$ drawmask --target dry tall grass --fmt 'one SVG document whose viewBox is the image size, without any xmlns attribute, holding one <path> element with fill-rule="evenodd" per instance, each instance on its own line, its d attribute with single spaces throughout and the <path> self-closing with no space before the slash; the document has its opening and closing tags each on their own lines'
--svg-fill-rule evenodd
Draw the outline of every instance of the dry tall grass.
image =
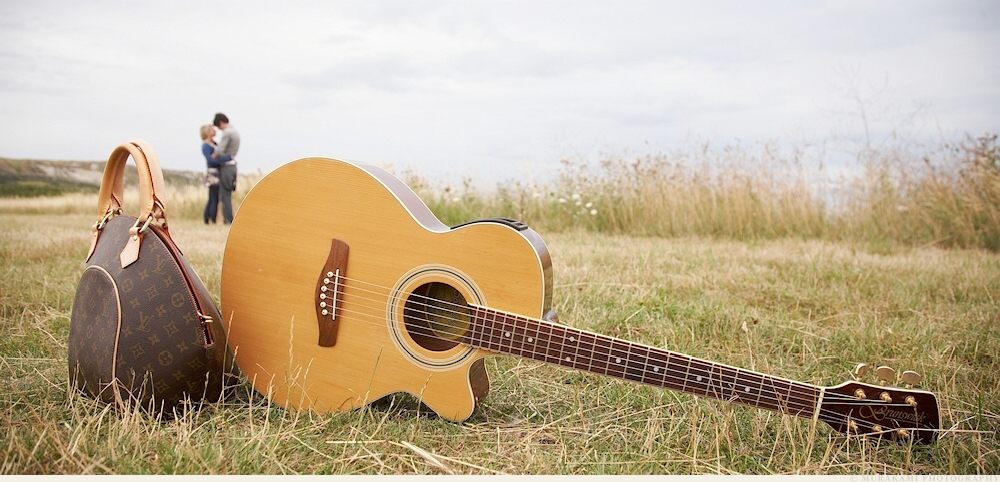
<svg viewBox="0 0 1000 482">
<path fill-rule="evenodd" d="M 584 230 L 615 234 L 676 237 L 693 235 L 742 240 L 794 238 L 861 242 L 877 250 L 897 245 L 977 248 L 1000 252 L 1000 150 L 995 133 L 922 150 L 890 149 L 862 152 L 853 168 L 862 175 L 841 179 L 807 161 L 802 150 L 780 150 L 767 145 L 756 148 L 703 148 L 693 152 L 632 158 L 607 158 L 596 167 L 566 159 L 557 178 L 547 183 L 504 182 L 491 194 L 473 188 L 470 179 L 458 186 L 433 183 L 410 171 L 401 176 L 445 223 L 455 224 L 479 218 L 502 216 L 523 220 L 543 232 Z M 55 197 L 0 199 L 0 213 L 93 213 L 96 205 L 94 194 L 76 193 Z M 200 220 L 205 200 L 205 187 L 189 185 L 170 186 L 166 198 L 169 216 Z M 234 199 L 239 202 L 261 175 L 241 176 Z M 127 198 L 136 199 L 134 186 Z"/>
<path fill-rule="evenodd" d="M 565 160 L 559 179 L 549 184 L 502 184 L 494 196 L 483 196 L 465 184 L 461 188 L 435 187 L 410 172 L 407 181 L 445 222 L 461 222 L 475 217 L 504 216 L 517 218 L 550 232 L 578 228 L 618 234 L 661 236 L 699 235 L 735 239 L 811 238 L 860 241 L 880 247 L 887 244 L 956 246 L 1000 250 L 1000 153 L 996 135 L 986 135 L 957 144 L 947 144 L 918 153 L 902 149 L 863 152 L 856 167 L 863 173 L 853 178 L 836 178 L 820 169 L 807 166 L 800 151 L 783 152 L 766 145 L 754 150 L 735 148 L 712 149 L 707 146 L 698 152 L 603 160 L 595 173 L 586 164 Z"/>
</svg>

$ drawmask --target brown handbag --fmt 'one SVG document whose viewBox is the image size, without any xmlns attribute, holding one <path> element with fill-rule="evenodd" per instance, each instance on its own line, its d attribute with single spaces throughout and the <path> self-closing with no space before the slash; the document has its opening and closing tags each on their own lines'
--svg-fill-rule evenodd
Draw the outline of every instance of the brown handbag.
<svg viewBox="0 0 1000 482">
<path fill-rule="evenodd" d="M 131 141 L 115 148 L 108 159 L 99 194 L 99 221 L 94 225 L 91 245 L 73 304 L 68 347 L 70 383 L 88 395 L 105 402 L 169 412 L 182 401 L 215 401 L 221 398 L 225 366 L 232 366 L 219 311 L 212 298 L 171 238 L 161 197 L 164 190 L 164 180 L 153 150 L 143 141 Z M 140 194 L 140 213 L 138 218 L 122 214 L 124 168 L 130 155 L 137 165 Z"/>
</svg>

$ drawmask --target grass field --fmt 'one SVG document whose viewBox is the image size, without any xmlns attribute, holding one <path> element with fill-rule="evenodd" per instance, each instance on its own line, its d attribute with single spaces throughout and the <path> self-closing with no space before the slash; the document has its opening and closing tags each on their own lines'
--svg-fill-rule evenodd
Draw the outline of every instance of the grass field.
<svg viewBox="0 0 1000 482">
<path fill-rule="evenodd" d="M 908 446 L 842 437 L 823 427 L 813 434 L 807 421 L 510 358 L 488 358 L 492 392 L 469 421 L 457 425 L 432 416 L 410 397 L 399 395 L 357 412 L 319 415 L 275 408 L 243 384 L 222 404 L 205 406 L 173 420 L 159 422 L 141 413 L 120 413 L 72 393 L 67 384 L 66 344 L 71 304 L 89 241 L 93 195 L 67 202 L 59 215 L 13 207 L 0 210 L 0 364 L 3 375 L 0 399 L 0 473 L 120 474 L 125 473 L 535 473 L 590 474 L 598 473 L 993 474 L 1000 472 L 1000 255 L 988 250 L 902 245 L 873 250 L 867 244 L 825 239 L 695 237 L 646 237 L 582 229 L 542 232 L 550 248 L 555 271 L 555 306 L 563 323 L 806 382 L 832 386 L 850 378 L 849 369 L 859 361 L 915 370 L 924 375 L 923 387 L 938 394 L 944 432 L 934 446 Z M 175 238 L 213 293 L 218 293 L 226 229 L 179 216 L 172 223 Z"/>
</svg>

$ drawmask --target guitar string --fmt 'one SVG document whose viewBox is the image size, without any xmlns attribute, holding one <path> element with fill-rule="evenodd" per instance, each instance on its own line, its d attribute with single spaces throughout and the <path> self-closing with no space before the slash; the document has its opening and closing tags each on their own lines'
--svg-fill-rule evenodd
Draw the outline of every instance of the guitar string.
<svg viewBox="0 0 1000 482">
<path fill-rule="evenodd" d="M 614 370 L 611 362 L 605 363 L 604 375 L 615 376 L 616 372 L 621 372 L 621 378 L 632 381 L 637 381 L 666 388 L 678 389 L 677 388 L 665 385 L 668 377 L 673 380 L 674 385 L 682 385 L 682 382 L 689 379 L 694 376 L 698 376 L 699 378 L 703 375 L 710 380 L 707 384 L 711 388 L 706 390 L 698 390 L 696 393 L 704 391 L 706 396 L 710 393 L 716 391 L 711 389 L 712 384 L 711 380 L 715 378 L 721 383 L 729 383 L 737 386 L 741 385 L 745 388 L 749 388 L 760 394 L 759 399 L 764 400 L 766 396 L 768 401 L 779 401 L 783 400 L 790 401 L 794 400 L 799 402 L 810 410 L 815 409 L 816 397 L 816 393 L 799 391 L 795 392 L 795 396 L 791 396 L 791 390 L 779 390 L 777 386 L 773 383 L 770 376 L 761 374 L 762 379 L 760 383 L 739 383 L 739 379 L 742 378 L 740 373 L 730 377 L 733 381 L 732 383 L 724 381 L 724 374 L 714 372 L 710 369 L 697 368 L 692 363 L 691 369 L 686 371 L 669 367 L 671 362 L 668 361 L 664 368 L 664 376 L 660 377 L 658 372 L 649 370 L 647 361 L 642 363 L 646 368 L 639 369 L 632 365 L 622 365 L 620 370 Z M 546 352 L 520 350 L 521 354 L 514 351 L 499 351 L 486 347 L 474 345 L 471 343 L 462 343 L 490 351 L 537 360 L 537 359 L 526 354 L 539 355 L 544 357 L 548 360 L 538 360 L 562 366 L 567 366 L 552 360 L 562 360 L 550 355 Z M 383 316 L 342 308 L 342 312 L 346 312 L 375 319 L 380 321 L 364 321 L 362 322 L 382 325 L 385 320 Z M 601 373 L 598 366 L 594 366 L 593 361 L 597 360 L 597 358 L 586 356 L 585 351 L 583 355 L 576 358 L 583 358 L 588 362 L 588 367 L 594 368 L 594 370 L 589 370 L 578 368 L 583 363 L 574 363 L 573 368 L 594 373 Z M 830 392 L 831 399 L 827 401 L 834 404 L 849 404 L 866 405 L 870 404 L 854 398 L 847 397 L 845 402 L 839 402 L 836 400 L 838 393 Z M 642 370 L 639 375 L 643 380 L 635 380 L 626 375 L 632 375 L 634 370 Z M 898 403 L 880 403 L 880 406 L 897 406 L 904 407 L 909 405 Z M 778 397 L 771 395 L 764 395 L 769 391 L 779 395 L 781 391 L 786 391 L 787 395 L 783 397 Z M 657 385 L 644 380 L 654 380 L 662 378 L 664 385 Z M 758 373 L 745 370 L 737 369 L 745 375 L 754 374 Z M 432 335 L 427 335 L 443 340 L 454 341 Z M 380 308 L 363 305 L 362 306 L 375 310 Z M 787 385 L 793 388 L 800 388 L 791 383 Z M 404 325 L 412 326 L 414 324 L 404 321 Z M 746 392 L 744 389 L 743 393 L 753 396 L 753 392 Z M 726 399 L 726 397 L 717 395 L 715 398 Z M 674 354 L 672 352 L 667 352 L 668 357 Z M 720 391 L 726 389 L 725 387 L 719 387 Z M 745 395 L 739 395 L 739 398 L 745 398 Z M 645 356 L 644 359 L 651 359 L 651 357 Z M 683 373 L 689 376 L 676 375 Z M 645 349 L 647 348 L 642 345 L 637 345 Z M 772 390 L 766 390 L 769 385 Z M 592 353 L 600 353 L 595 350 Z M 764 385 L 764 381 L 770 382 Z M 784 379 L 780 381 L 787 383 Z M 728 389 L 733 392 L 733 388 Z M 642 356 L 638 353 L 635 354 Z"/>
<path fill-rule="evenodd" d="M 666 375 L 672 373 L 682 373 L 682 371 L 677 369 L 669 368 L 669 357 L 679 358 L 682 357 L 691 359 L 687 372 L 688 377 L 680 376 L 671 376 L 674 380 L 685 381 L 684 386 L 686 386 L 686 380 L 690 380 L 690 377 L 703 375 L 709 379 L 708 385 L 709 389 L 704 390 L 705 392 L 704 396 L 710 396 L 711 392 L 716 392 L 713 397 L 725 400 L 727 398 L 720 394 L 726 388 L 720 384 L 728 383 L 734 387 L 741 385 L 739 381 L 742 375 L 744 377 L 755 375 L 761 378 L 760 383 L 743 383 L 744 388 L 748 388 L 757 391 L 759 395 L 757 403 L 762 400 L 777 404 L 784 398 L 788 401 L 795 401 L 810 411 L 815 410 L 816 396 L 816 392 L 806 387 L 801 386 L 801 382 L 795 382 L 787 380 L 780 380 L 788 385 L 788 389 L 784 397 L 777 397 L 770 395 L 764 395 L 764 381 L 768 381 L 772 392 L 777 394 L 778 390 L 774 383 L 774 378 L 769 376 L 748 370 L 725 366 L 718 365 L 712 362 L 697 359 L 689 356 L 660 349 L 652 348 L 654 350 L 662 350 L 668 357 L 668 361 L 664 368 L 664 373 L 663 382 L 666 383 Z M 649 356 L 644 356 L 643 368 L 637 368 L 627 362 L 621 365 L 622 379 L 631 380 L 627 375 L 631 374 L 635 370 L 641 370 L 638 376 L 644 379 L 654 379 L 659 377 L 657 372 L 649 370 Z M 835 400 L 839 395 L 846 401 L 838 404 L 850 403 L 848 404 L 866 405 L 871 404 L 854 398 L 831 392 L 831 398 L 830 403 L 839 403 Z M 356 297 L 362 300 L 373 301 L 380 305 L 375 307 L 367 305 L 357 304 L 376 311 L 382 311 L 382 306 L 385 306 L 384 300 L 352 294 L 351 296 Z M 636 346 L 649 352 L 651 348 L 646 346 L 625 341 L 614 340 L 609 338 L 612 343 L 616 342 L 629 345 L 625 350 L 617 349 L 626 354 L 626 358 L 631 355 L 631 347 Z M 552 361 L 558 358 L 549 354 L 548 349 L 552 347 L 551 340 L 544 352 L 533 350 L 529 351 L 533 355 L 539 355 L 547 359 L 546 361 L 563 366 L 561 363 L 556 363 Z M 350 311 L 357 314 L 379 320 L 372 323 L 381 325 L 385 320 L 384 316 L 378 315 L 374 315 L 353 310 L 346 310 L 341 306 L 341 311 Z M 572 347 L 577 349 L 577 357 L 579 360 L 579 345 L 570 345 L 562 342 L 565 338 L 560 338 L 556 334 L 557 345 L 562 352 L 567 347 Z M 585 349 L 583 353 L 585 359 L 589 361 L 588 366 L 593 367 L 593 362 L 597 359 L 591 355 L 587 355 L 588 350 Z M 605 366 L 605 374 L 611 375 L 613 366 L 610 362 L 610 356 Z M 426 320 L 428 324 L 435 324 L 445 327 L 452 327 L 455 325 Z M 726 373 L 722 373 L 723 370 L 736 371 L 729 376 L 733 382 L 725 382 Z M 479 327 L 491 329 L 495 324 L 490 325 L 485 323 L 481 324 L 477 323 L 471 323 Z M 711 386 L 713 378 L 717 379 L 720 385 L 717 390 Z M 733 396 L 728 398 L 736 399 L 735 388 L 730 387 L 729 390 Z M 549 328 L 561 329 L 565 330 L 566 328 L 553 324 L 549 324 Z M 535 359 L 534 357 L 525 355 L 522 347 L 520 356 L 526 358 Z M 465 324 L 466 320 L 460 320 L 452 318 L 445 318 L 460 323 Z M 711 365 L 708 367 L 700 368 L 694 364 L 696 363 Z M 879 406 L 889 406 L 893 405 L 902 406 L 909 406 L 902 404 L 885 404 Z M 413 310 L 419 313 L 430 314 L 434 314 L 426 311 Z M 590 349 L 590 354 L 597 354 L 598 350 Z M 792 397 L 791 394 L 794 387 L 797 396 Z M 356 288 L 357 291 L 364 291 L 374 293 L 370 290 L 360 289 Z M 490 346 L 480 347 L 490 351 L 495 351 L 488 347 Z M 435 308 L 436 307 L 421 303 L 413 303 Z M 517 356 L 517 354 L 512 351 L 506 353 Z M 752 392 L 746 392 L 744 389 L 744 393 L 754 396 Z M 435 298 L 427 298 L 435 301 L 439 301 Z M 598 346 L 596 343 L 591 345 L 595 348 Z M 745 398 L 742 394 L 737 396 L 741 398 Z M 478 319 L 474 316 L 471 316 L 472 319 Z M 634 354 L 642 356 L 639 352 Z M 752 386 L 757 384 L 757 389 Z M 691 368 L 695 368 L 693 374 Z M 743 401 L 749 404 L 748 400 Z M 408 324 L 404 320 L 404 325 Z M 609 350 L 613 347 L 609 346 Z M 463 316 L 467 315 L 462 313 Z"/>
<path fill-rule="evenodd" d="M 774 409 L 767 405 L 762 407 L 781 413 L 806 418 L 814 416 L 823 421 L 833 424 L 842 424 L 852 420 L 860 427 L 873 429 L 877 424 L 832 410 L 823 407 L 827 405 L 826 396 L 818 414 L 816 412 L 817 401 L 815 397 L 804 398 L 799 396 L 783 396 L 765 395 L 765 390 L 759 389 L 760 400 L 767 400 L 774 404 Z M 709 389 L 689 393 L 707 398 L 714 398 L 721 401 L 732 403 L 739 401 L 738 397 L 726 397 L 721 392 L 726 389 L 720 386 L 718 391 L 714 390 L 709 381 Z M 382 316 L 341 308 L 341 312 L 383 320 Z M 645 384 L 661 388 L 672 388 L 667 386 L 626 378 L 622 379 Z M 909 407 L 909 405 L 900 404 L 878 403 L 879 407 L 901 406 Z M 871 403 L 858 400 L 850 399 L 853 404 L 862 405 L 871 405 Z M 794 400 L 800 402 L 800 407 L 796 409 L 789 402 Z M 906 429 L 926 431 L 935 430 L 919 427 L 908 428 Z M 360 321 L 364 323 L 382 326 L 383 322 Z M 884 427 L 883 432 L 895 431 L 898 427 Z M 674 380 L 684 380 L 681 376 L 670 375 Z M 752 406 L 761 407 L 759 400 L 756 404 L 746 403 Z M 830 404 L 844 404 L 844 402 L 829 401 Z M 710 379 L 713 375 L 709 372 L 705 375 Z M 719 384 L 727 383 L 719 377 Z M 682 371 L 670 369 L 674 374 Z M 574 366 L 572 368 L 582 371 L 587 371 Z M 832 392 L 825 395 L 840 395 Z M 513 353 L 507 353 L 516 357 Z M 872 433 L 880 433 L 873 430 Z M 520 355 L 525 358 L 534 359 Z M 557 364 L 550 361 L 551 364 Z"/>
<path fill-rule="evenodd" d="M 741 372 L 745 374 L 752 374 L 769 378 L 776 378 L 769 375 L 762 374 L 749 370 L 717 364 L 713 362 L 705 360 L 700 360 L 694 357 L 687 355 L 676 353 L 674 357 L 683 357 L 692 358 L 692 361 L 710 365 L 711 367 L 704 370 L 706 372 L 711 376 L 712 367 L 722 370 L 735 370 L 736 372 L 732 377 L 734 383 L 739 384 L 738 382 Z M 427 299 L 438 303 L 469 309 L 472 307 L 460 305 L 435 298 L 419 295 L 415 293 L 411 293 L 411 296 Z M 853 402 L 860 404 L 866 404 L 866 402 L 847 395 L 832 393 L 831 394 L 834 398 L 839 397 L 846 401 Z M 398 293 L 401 291 L 391 289 L 358 279 L 354 279 L 347 277 L 342 277 L 348 280 L 354 281 L 381 288 L 386 290 L 390 293 Z M 467 313 L 444 309 L 437 306 L 432 306 L 425 303 L 420 303 L 414 302 L 414 304 L 418 304 L 442 311 L 446 311 L 464 316 L 468 316 Z M 643 345 L 623 340 L 616 340 L 612 339 L 611 341 L 628 345 L 629 350 L 633 346 L 637 346 L 650 350 Z M 573 328 L 555 324 L 548 324 L 550 327 L 550 332 L 552 327 L 556 329 L 573 329 Z M 796 386 L 795 388 L 801 393 L 810 393 L 810 389 L 807 387 Z M 560 341 L 559 344 L 560 351 L 561 353 L 566 346 L 572 346 L 578 349 L 580 348 L 576 345 L 568 345 Z M 473 326 L 487 328 L 491 328 L 495 325 L 488 325 L 484 324 L 472 323 Z M 362 288 L 355 287 L 356 290 L 364 291 L 382 296 L 380 293 Z M 436 323 L 428 321 L 428 323 L 432 323 L 446 327 L 451 327 L 452 325 L 445 323 Z M 444 318 L 461 323 L 465 323 L 465 320 L 452 318 Z M 782 380 L 787 383 L 789 382 L 801 385 L 804 385 L 800 382 L 796 382 L 788 380 Z M 372 299 L 373 301 L 381 302 L 384 300 L 376 299 Z M 546 350 L 551 347 L 551 342 L 546 348 Z M 672 354 L 674 353 L 667 350 L 662 350 Z M 536 322 L 541 320 L 532 320 Z M 806 392 L 802 392 L 802 390 L 807 390 Z M 609 346 L 608 349 L 613 348 Z M 903 406 L 901 403 L 899 406 Z"/>
<path fill-rule="evenodd" d="M 682 358 L 692 358 L 692 363 L 697 362 L 710 366 L 701 370 L 711 376 L 713 368 L 723 369 L 736 372 L 729 376 L 733 379 L 733 384 L 739 385 L 739 379 L 741 375 L 763 377 L 774 380 L 778 379 L 785 383 L 790 383 L 801 394 L 812 396 L 813 390 L 808 387 L 800 386 L 805 384 L 764 374 L 751 370 L 719 364 L 706 360 L 702 360 L 692 356 L 660 348 L 650 347 L 632 342 L 623 340 L 618 340 L 608 336 L 610 343 L 618 343 L 628 345 L 625 350 L 618 349 L 618 351 L 623 351 L 631 355 L 631 347 L 638 347 L 645 350 L 657 350 L 665 352 L 668 357 Z M 377 299 L 358 296 L 360 298 L 380 303 L 388 300 L 389 294 L 402 292 L 399 290 L 394 290 L 365 281 L 344 276 L 340 277 L 346 280 L 353 281 L 381 288 L 390 292 L 386 296 L 386 300 Z M 442 308 L 436 305 L 431 305 L 427 303 L 413 302 L 413 304 L 425 306 L 432 309 L 444 312 L 449 312 L 464 317 L 468 316 L 474 320 L 477 318 L 468 313 Z M 411 293 L 412 297 L 421 298 L 443 304 L 470 310 L 475 309 L 467 305 L 460 305 L 435 298 Z M 838 393 L 830 393 L 831 398 L 839 398 L 844 401 L 840 403 L 848 403 L 867 404 L 864 400 Z M 558 339 L 558 347 L 561 353 L 568 347 L 577 349 L 575 353 L 579 353 L 580 345 L 573 345 L 563 342 L 564 338 Z M 565 330 L 574 330 L 574 328 L 556 324 L 547 323 L 550 329 Z M 492 329 L 496 324 L 490 324 L 471 322 L 470 325 L 482 328 Z M 455 325 L 441 322 L 435 322 L 428 320 L 427 323 L 441 327 L 450 328 Z M 375 291 L 354 286 L 355 290 L 371 293 L 380 296 L 384 295 Z M 458 323 L 465 324 L 467 320 L 441 316 L 444 319 Z M 547 354 L 548 348 L 552 347 L 550 339 L 550 343 L 546 348 L 546 353 L 536 352 L 532 354 L 542 354 L 549 358 L 556 358 Z M 643 368 L 644 372 L 641 377 L 645 378 L 649 368 Z M 588 336 L 594 336 L 593 334 L 585 333 L 581 333 L 581 335 Z M 904 404 L 894 404 L 898 406 L 908 406 Z M 596 348 L 599 346 L 595 343 L 591 345 Z M 608 346 L 607 349 L 616 349 L 612 346 Z M 590 353 L 597 353 L 592 348 Z M 628 369 L 628 367 L 623 366 L 623 371 Z M 589 357 L 590 361 L 593 362 L 593 357 Z M 423 312 L 426 314 L 434 314 L 429 312 Z M 543 320 L 531 320 L 536 322 Z M 651 359 L 647 355 L 646 360 Z M 718 378 L 722 381 L 722 375 Z M 743 384 L 752 389 L 749 385 Z"/>
</svg>

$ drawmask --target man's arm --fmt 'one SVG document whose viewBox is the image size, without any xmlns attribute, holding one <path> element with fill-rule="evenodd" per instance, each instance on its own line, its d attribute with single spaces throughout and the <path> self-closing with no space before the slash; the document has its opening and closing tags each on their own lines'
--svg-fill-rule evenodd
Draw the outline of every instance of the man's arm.
<svg viewBox="0 0 1000 482">
<path fill-rule="evenodd" d="M 213 152 L 213 157 L 218 158 L 224 154 L 227 150 L 230 142 L 230 138 L 229 134 L 225 131 L 223 131 L 222 135 L 214 153 Z"/>
</svg>

